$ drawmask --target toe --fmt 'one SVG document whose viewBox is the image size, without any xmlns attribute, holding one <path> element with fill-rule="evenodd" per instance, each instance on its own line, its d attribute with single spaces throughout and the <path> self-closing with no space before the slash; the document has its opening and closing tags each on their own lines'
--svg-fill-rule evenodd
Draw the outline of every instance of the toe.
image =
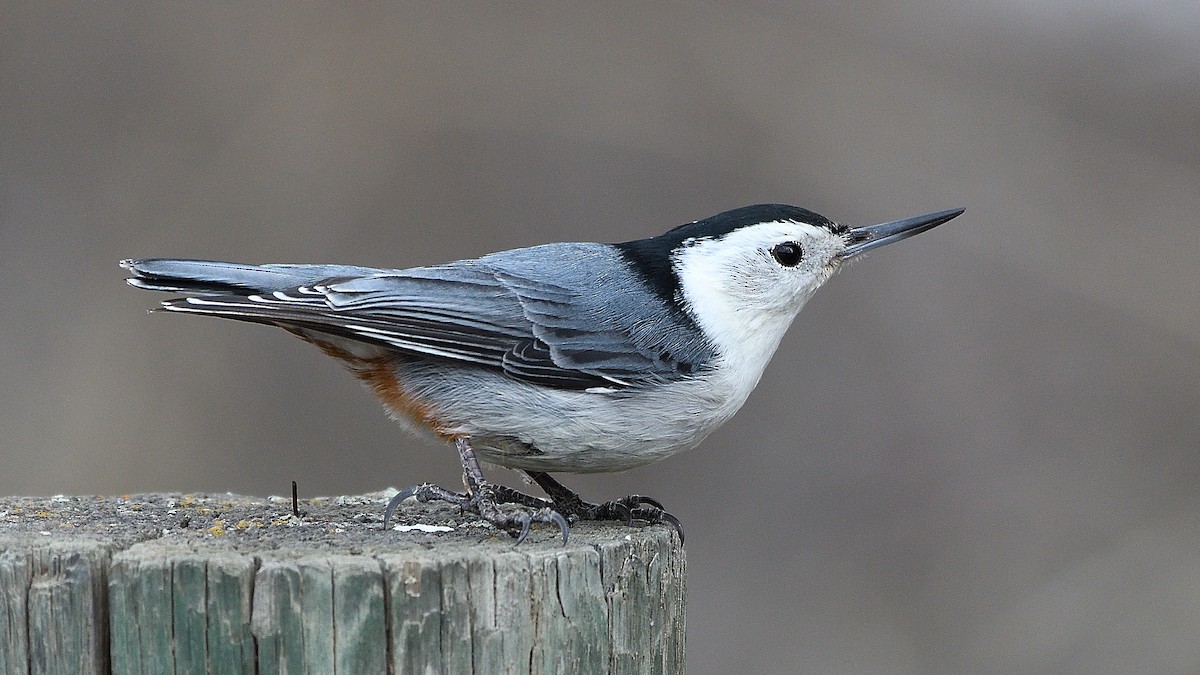
<svg viewBox="0 0 1200 675">
<path fill-rule="evenodd" d="M 661 502 L 654 498 L 642 495 L 631 495 L 630 500 L 634 506 L 647 505 L 665 511 L 665 508 Z"/>
</svg>

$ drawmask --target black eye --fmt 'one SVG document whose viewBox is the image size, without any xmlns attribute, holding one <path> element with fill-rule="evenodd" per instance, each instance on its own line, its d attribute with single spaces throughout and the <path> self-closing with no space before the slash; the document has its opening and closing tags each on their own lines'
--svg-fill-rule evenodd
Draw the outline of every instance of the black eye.
<svg viewBox="0 0 1200 675">
<path fill-rule="evenodd" d="M 794 242 L 786 242 L 776 245 L 771 249 L 771 253 L 778 263 L 786 267 L 793 267 L 800 263 L 803 258 L 803 250 L 800 245 Z"/>
</svg>

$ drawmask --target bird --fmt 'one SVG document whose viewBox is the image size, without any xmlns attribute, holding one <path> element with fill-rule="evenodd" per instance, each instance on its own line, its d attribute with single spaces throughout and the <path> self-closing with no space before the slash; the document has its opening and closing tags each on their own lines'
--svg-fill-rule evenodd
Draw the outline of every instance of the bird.
<svg viewBox="0 0 1200 675">
<path fill-rule="evenodd" d="M 385 509 L 384 527 L 405 499 L 448 502 L 512 535 L 520 544 L 535 523 L 558 526 L 565 545 L 571 521 L 608 520 L 671 525 L 683 540 L 682 523 L 654 498 L 635 494 L 601 503 L 589 502 L 551 476 L 555 473 L 617 472 L 642 466 L 698 445 L 739 410 L 761 378 L 789 326 L 811 296 L 843 266 L 880 247 L 925 232 L 964 213 L 959 208 L 862 227 L 848 227 L 802 207 L 783 204 L 757 204 L 729 210 L 647 238 L 618 243 L 563 242 L 506 250 L 471 259 L 403 269 L 321 264 L 254 264 L 170 258 L 124 259 L 120 263 L 133 287 L 178 295 L 161 303 L 160 311 L 216 317 L 280 327 L 340 361 L 380 399 L 388 414 L 411 432 L 455 447 L 463 472 L 463 493 L 424 482 L 397 492 Z M 524 472 L 547 496 L 541 498 L 485 479 L 480 461 Z"/>
</svg>

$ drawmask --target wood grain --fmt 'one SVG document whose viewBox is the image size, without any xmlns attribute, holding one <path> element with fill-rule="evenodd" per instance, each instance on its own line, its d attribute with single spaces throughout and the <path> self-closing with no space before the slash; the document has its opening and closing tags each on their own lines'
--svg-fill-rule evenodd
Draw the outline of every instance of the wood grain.
<svg viewBox="0 0 1200 675">
<path fill-rule="evenodd" d="M 427 524 L 454 528 L 444 533 L 382 531 L 380 523 L 386 492 L 374 495 L 305 501 L 303 518 L 290 515 L 285 501 L 226 495 L 139 495 L 128 497 L 7 498 L 0 501 L 0 669 L 5 673 L 418 673 L 680 673 L 684 667 L 685 556 L 670 528 L 585 523 L 573 527 L 569 545 L 560 545 L 556 528 L 536 531 L 522 544 L 449 508 L 405 503 L 399 518 L 400 525 Z"/>
</svg>

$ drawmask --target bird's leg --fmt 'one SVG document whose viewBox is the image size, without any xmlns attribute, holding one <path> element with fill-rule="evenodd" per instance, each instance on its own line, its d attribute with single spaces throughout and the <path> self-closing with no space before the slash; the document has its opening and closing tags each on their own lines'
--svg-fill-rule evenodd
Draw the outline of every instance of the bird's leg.
<svg viewBox="0 0 1200 675">
<path fill-rule="evenodd" d="M 492 485 L 485 480 L 477 458 L 466 437 L 457 437 L 455 442 L 463 469 L 463 481 L 468 493 L 472 496 L 471 510 L 477 512 L 481 517 L 495 525 L 510 532 L 519 527 L 518 542 L 527 536 L 532 522 L 554 523 L 560 527 L 565 545 L 568 535 L 568 527 L 565 518 L 550 507 L 532 508 L 527 504 L 521 504 L 527 508 L 501 507 L 505 502 L 502 497 L 513 498 L 517 495 L 529 497 L 509 488 L 498 490 L 500 486 Z"/>
<path fill-rule="evenodd" d="M 532 508 L 553 508 L 554 504 L 548 500 L 524 493 L 504 485 L 496 484 L 492 484 L 493 493 L 496 502 L 500 504 L 515 504 L 525 506 Z"/>
<path fill-rule="evenodd" d="M 652 524 L 669 524 L 678 534 L 682 543 L 684 534 L 681 522 L 674 516 L 666 511 L 661 503 L 652 498 L 635 494 L 600 504 L 595 504 L 585 501 L 576 493 L 563 485 L 547 473 L 525 470 L 531 479 L 547 494 L 557 511 L 570 517 L 582 520 L 620 520 L 629 525 L 636 519 Z"/>
<path fill-rule="evenodd" d="M 456 437 L 455 442 L 463 469 L 463 482 L 467 492 L 459 494 L 429 483 L 413 486 L 397 493 L 390 501 L 385 512 L 385 530 L 394 511 L 405 498 L 414 497 L 422 502 L 443 501 L 457 505 L 463 510 L 475 513 L 485 520 L 515 536 L 519 544 L 529 534 L 532 522 L 551 523 L 559 527 L 565 544 L 568 538 L 569 528 L 566 518 L 553 508 L 550 502 L 530 496 L 508 487 L 492 484 L 485 480 L 477 458 L 467 437 Z"/>
</svg>

